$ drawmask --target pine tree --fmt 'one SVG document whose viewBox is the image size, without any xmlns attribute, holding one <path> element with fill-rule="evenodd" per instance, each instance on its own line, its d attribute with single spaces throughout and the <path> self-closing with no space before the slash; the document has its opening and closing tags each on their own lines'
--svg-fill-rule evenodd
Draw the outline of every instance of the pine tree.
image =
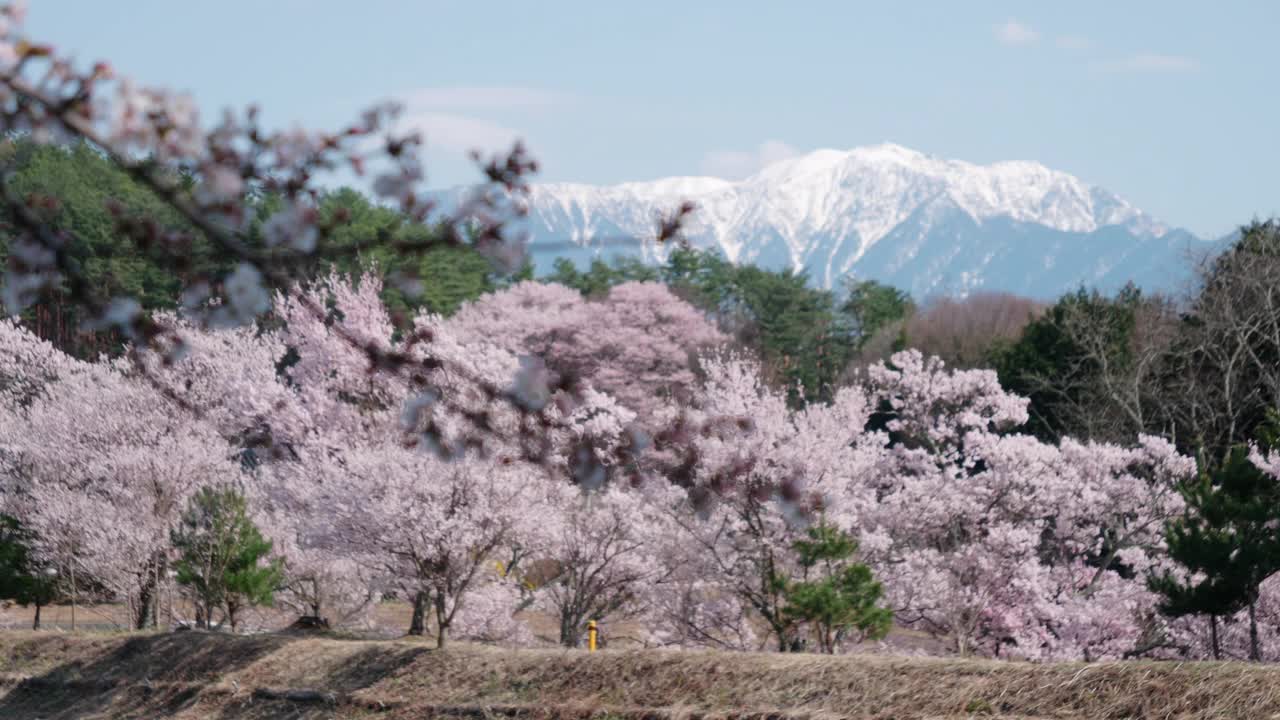
<svg viewBox="0 0 1280 720">
<path fill-rule="evenodd" d="M 819 524 L 809 530 L 807 540 L 798 540 L 793 547 L 802 571 L 802 580 L 783 584 L 787 604 L 783 613 L 791 622 L 807 624 L 812 630 L 822 653 L 833 653 L 843 639 L 854 632 L 860 640 L 881 638 L 888 632 L 892 622 L 892 611 L 879 605 L 884 590 L 866 565 L 851 561 L 857 550 L 857 542 L 846 533 L 826 524 Z"/>
<path fill-rule="evenodd" d="M 281 584 L 283 573 L 278 561 L 263 562 L 272 551 L 272 543 L 264 537 L 249 517 L 244 496 L 232 488 L 206 488 L 193 496 L 178 528 L 173 532 L 172 541 L 180 555 L 176 568 L 178 583 L 191 589 L 197 606 L 197 622 L 202 627 L 209 628 L 214 608 L 221 608 L 224 622 L 236 631 L 239 611 L 248 605 L 271 605 L 275 589 Z"/>
<path fill-rule="evenodd" d="M 1199 579 L 1193 581 L 1181 579 L 1167 571 L 1149 581 L 1153 590 L 1164 596 L 1160 609 L 1169 616 L 1205 615 L 1209 616 L 1214 658 L 1221 656 L 1218 628 L 1220 618 L 1233 615 L 1247 608 L 1250 622 L 1250 660 L 1261 660 L 1255 614 L 1255 607 L 1261 583 L 1280 569 L 1280 487 L 1249 460 L 1247 447 L 1237 447 L 1230 450 L 1220 467 L 1200 473 L 1199 478 L 1180 488 L 1188 508 L 1166 528 L 1166 537 L 1170 557 Z"/>
<path fill-rule="evenodd" d="M 23 606 L 34 605 L 33 629 L 39 629 L 41 620 L 41 608 L 57 599 L 56 577 L 51 574 L 31 557 L 29 548 L 30 536 L 15 518 L 0 514 L 0 599 L 11 600 Z"/>
</svg>

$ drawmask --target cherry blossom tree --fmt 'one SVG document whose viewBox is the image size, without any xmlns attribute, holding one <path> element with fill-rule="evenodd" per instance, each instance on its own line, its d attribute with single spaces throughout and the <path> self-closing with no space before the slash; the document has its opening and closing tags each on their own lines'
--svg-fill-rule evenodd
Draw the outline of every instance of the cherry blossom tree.
<svg viewBox="0 0 1280 720">
<path fill-rule="evenodd" d="M 373 621 L 372 613 L 388 584 L 376 560 L 347 545 L 336 528 L 336 511 L 326 500 L 323 487 L 312 480 L 320 471 L 317 458 L 305 453 L 303 457 L 275 461 L 257 468 L 250 482 L 246 483 L 246 494 L 255 522 L 273 542 L 275 555 L 283 559 L 285 579 L 276 596 L 276 603 L 306 617 L 322 618 L 333 626 L 369 626 Z"/>
<path fill-rule="evenodd" d="M 868 493 L 867 476 L 874 473 L 883 457 L 886 434 L 865 431 L 873 406 L 861 388 L 844 388 L 830 404 L 813 404 L 798 412 L 788 408 L 785 392 L 764 385 L 757 364 L 736 358 L 705 360 L 706 382 L 684 422 L 702 428 L 693 441 L 686 506 L 671 515 L 681 532 L 678 542 L 696 548 L 694 553 L 673 548 L 666 556 L 679 565 L 670 581 L 677 589 L 663 605 L 656 637 L 731 645 L 758 639 L 748 628 L 753 619 L 764 623 L 779 650 L 791 650 L 794 639 L 780 578 L 799 578 L 800 570 L 791 548 L 817 517 L 840 529 L 854 530 L 874 496 Z"/>
<path fill-rule="evenodd" d="M 243 475 L 235 453 L 210 424 L 189 421 L 151 385 L 137 380 L 129 363 L 117 362 L 82 363 L 44 353 L 45 346 L 6 322 L 3 331 L 9 341 L 0 346 L 0 373 L 15 378 L 0 408 L 0 476 L 3 480 L 5 512 L 19 518 L 35 535 L 33 550 L 39 558 L 86 586 L 91 580 L 127 602 L 136 628 L 148 625 L 169 557 L 169 533 L 190 494 L 203 485 L 237 484 Z"/>
<path fill-rule="evenodd" d="M 654 593 L 663 583 L 666 570 L 657 555 L 664 541 L 675 528 L 669 521 L 669 512 L 680 503 L 682 492 L 665 482 L 657 481 L 635 488 L 619 484 L 586 492 L 566 484 L 553 498 L 558 504 L 543 527 L 536 558 L 550 569 L 544 573 L 550 575 L 537 590 L 536 606 L 559 620 L 559 641 L 567 647 L 579 647 L 585 634 L 588 619 L 606 623 L 642 618 L 651 608 Z"/>
<path fill-rule="evenodd" d="M 287 453 L 289 447 L 305 440 L 301 435 L 311 423 L 311 412 L 277 368 L 289 351 L 282 332 L 263 332 L 257 325 L 222 328 L 201 327 L 180 314 L 160 313 L 154 317 L 168 329 L 159 349 L 135 348 L 131 359 L 142 371 L 136 380 L 150 383 L 155 389 L 185 406 L 187 414 L 215 428 L 227 442 L 249 455 L 254 462 L 268 459 L 274 454 Z M 182 350 L 175 355 L 163 344 L 180 343 Z"/>
<path fill-rule="evenodd" d="M 954 371 L 913 351 L 895 354 L 889 364 L 871 368 L 868 383 L 886 406 L 893 467 L 875 489 L 879 500 L 862 520 L 862 547 L 885 584 L 900 621 L 947 637 L 956 651 L 1038 659 L 1120 657 L 1137 643 L 1155 604 L 1142 579 L 1161 560 L 1163 522 L 1182 509 L 1175 483 L 1195 472 L 1194 462 L 1160 439 L 1144 438 L 1133 448 L 1065 441 L 1060 448 L 1006 431 L 1026 420 L 1025 401 L 1001 390 L 992 371 Z"/>
<path fill-rule="evenodd" d="M 284 597 L 315 612 L 325 603 L 320 588 L 345 590 L 327 602 L 357 612 L 374 594 L 372 587 L 404 587 L 370 548 L 334 531 L 335 526 L 352 530 L 351 497 L 370 489 L 350 487 L 347 464 L 351 453 L 416 452 L 463 465 L 505 456 L 532 475 L 558 478 L 564 492 L 576 493 L 568 482 L 595 489 L 621 470 L 632 476 L 635 438 L 628 430 L 635 416 L 606 395 L 585 388 L 576 400 L 543 387 L 511 388 L 510 392 L 528 392 L 527 405 L 541 397 L 537 418 L 492 403 L 477 383 L 519 382 L 518 360 L 498 347 L 465 347 L 433 316 L 419 317 L 418 330 L 430 335 L 441 364 L 415 385 L 393 369 L 367 367 L 367 357 L 351 348 L 342 335 L 409 354 L 413 338 L 394 343 L 375 276 L 354 280 L 330 276 L 275 298 L 279 327 L 260 336 L 243 330 L 214 331 L 222 340 L 202 337 L 210 332 L 190 325 L 182 328 L 193 348 L 216 346 L 219 341 L 257 369 L 239 377 L 214 371 L 210 363 L 156 362 L 155 377 L 188 390 L 189 394 L 219 409 L 241 394 L 274 407 L 268 445 L 276 452 L 257 455 L 258 467 L 249 493 L 262 524 L 286 557 L 289 579 Z M 305 311 L 296 295 L 333 309 L 322 321 Z M 486 424 L 485 442 L 467 446 L 467 425 L 478 422 Z M 285 354 L 293 358 L 282 376 L 270 371 Z M 414 398 L 415 386 L 441 389 L 423 398 Z M 433 401 L 446 392 L 453 401 L 446 406 Z M 429 437 L 420 431 L 430 423 L 439 433 Z M 258 407 L 241 403 L 249 419 Z M 366 570 L 340 579 L 339 571 Z M 432 473 L 442 474 L 449 465 L 436 465 Z M 228 424 L 235 435 L 243 420 Z"/>
<path fill-rule="evenodd" d="M 394 329 L 379 296 L 383 285 L 373 273 L 350 279 L 331 274 L 276 296 L 273 311 L 283 324 L 277 334 L 281 346 L 289 351 L 295 359 L 284 371 L 291 385 L 297 389 L 310 426 L 303 431 L 313 435 L 323 427 L 333 436 L 364 442 L 385 439 L 379 433 L 396 427 L 395 419 L 407 391 L 407 381 L 396 372 L 381 371 L 370 365 L 368 354 L 360 348 L 373 348 L 381 352 L 391 352 Z M 322 317 L 315 316 L 307 308 L 318 305 L 331 309 Z"/>
<path fill-rule="evenodd" d="M 536 644 L 537 640 L 528 626 L 517 614 L 520 608 L 525 607 L 527 589 L 521 586 L 513 575 L 501 573 L 496 567 L 481 570 L 474 587 L 467 594 L 466 602 L 460 605 L 451 625 L 451 634 L 466 640 L 494 644 L 525 646 Z"/>
<path fill-rule="evenodd" d="M 684 420 L 697 431 L 687 463 L 688 508 L 674 517 L 697 552 L 668 551 L 681 572 L 672 572 L 659 636 L 669 641 L 714 644 L 761 642 L 751 625 L 760 622 L 781 650 L 792 645 L 780 584 L 769 580 L 795 574 L 794 559 L 786 551 L 806 526 L 818 520 L 859 537 L 862 556 L 885 586 L 899 624 L 921 628 L 948 639 L 955 652 L 1035 659 L 1122 657 L 1141 648 L 1149 636 L 1164 632 L 1144 577 L 1163 562 L 1163 523 L 1182 508 L 1175 484 L 1194 472 L 1194 463 L 1165 442 L 1147 437 L 1131 448 L 1066 441 L 1058 447 L 1012 431 L 1026 419 L 1025 400 L 1005 393 L 990 371 L 954 371 L 913 351 L 871 368 L 862 384 L 842 390 L 832 403 L 790 412 L 781 393 L 764 386 L 751 363 L 708 360 L 706 383 Z"/>
<path fill-rule="evenodd" d="M 527 465 L 506 459 L 445 463 L 425 453 L 391 447 L 350 451 L 335 461 L 333 483 L 339 491 L 332 496 L 344 539 L 367 555 L 378 559 L 385 573 L 415 603 L 415 621 L 410 633 L 420 633 L 424 626 L 423 612 L 432 611 L 438 647 L 445 647 L 456 617 L 495 562 L 518 551 L 535 530 L 540 508 L 545 507 L 547 484 Z"/>
<path fill-rule="evenodd" d="M 629 282 L 614 287 L 600 300 L 587 301 L 568 287 L 529 281 L 485 296 L 464 306 L 446 323 L 461 342 L 497 344 L 515 356 L 531 355 L 540 359 L 551 372 L 609 394 L 647 421 L 666 402 L 687 402 L 696 386 L 695 355 L 727 340 L 699 311 L 673 294 L 664 284 L 649 282 Z"/>
<path fill-rule="evenodd" d="M 349 345 L 334 337 L 286 296 L 276 298 L 276 323 L 269 329 L 253 326 L 212 328 L 194 323 L 179 315 L 157 315 L 186 350 L 178 357 L 144 348 L 134 357 L 147 368 L 147 380 L 162 392 L 184 398 L 201 421 L 212 425 L 236 450 L 247 471 L 242 486 L 254 521 L 274 544 L 274 554 L 284 560 L 285 581 L 277 597 L 279 603 L 304 615 L 322 617 L 339 624 L 367 623 L 379 594 L 379 580 L 366 561 L 344 550 L 331 531 L 333 516 L 309 477 L 332 449 L 352 441 L 357 427 L 366 438 L 378 431 L 361 423 L 362 410 L 357 402 L 339 402 L 342 393 L 374 381 Z M 314 287 L 294 289 L 295 293 L 309 292 L 314 301 L 333 305 L 327 291 L 339 295 L 336 307 L 354 315 L 372 306 L 368 294 L 379 309 L 377 278 L 365 278 L 364 294 L 357 285 L 330 276 Z M 296 356 L 303 351 L 299 361 L 282 373 L 278 368 L 291 353 Z M 395 412 L 382 409 L 383 425 L 394 426 Z M 315 368 L 328 360 L 332 369 L 328 374 Z M 379 326 L 366 324 L 368 333 Z"/>
<path fill-rule="evenodd" d="M 1260 469 L 1272 477 L 1280 481 L 1280 452 L 1265 452 L 1255 447 L 1250 450 L 1250 460 Z"/>
<path fill-rule="evenodd" d="M 6 407 L 21 407 L 27 405 L 42 394 L 48 385 L 70 374 L 86 371 L 87 365 L 65 354 L 50 343 L 39 338 L 25 329 L 14 320 L 7 318 L 0 318 L 0 371 L 0 400 Z"/>
</svg>

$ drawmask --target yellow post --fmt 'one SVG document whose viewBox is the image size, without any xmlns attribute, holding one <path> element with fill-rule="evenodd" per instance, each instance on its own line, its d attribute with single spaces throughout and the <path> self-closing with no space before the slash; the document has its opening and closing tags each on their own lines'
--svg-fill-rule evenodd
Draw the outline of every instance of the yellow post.
<svg viewBox="0 0 1280 720">
<path fill-rule="evenodd" d="M 591 619 L 588 623 L 588 649 L 590 653 L 596 651 L 598 642 L 598 631 L 597 622 Z"/>
</svg>

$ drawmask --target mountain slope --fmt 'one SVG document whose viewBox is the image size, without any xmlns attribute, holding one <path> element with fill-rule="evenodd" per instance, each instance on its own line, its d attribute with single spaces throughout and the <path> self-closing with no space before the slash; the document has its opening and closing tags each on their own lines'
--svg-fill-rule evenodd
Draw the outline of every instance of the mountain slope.
<svg viewBox="0 0 1280 720">
<path fill-rule="evenodd" d="M 1084 284 L 1110 290 L 1132 280 L 1152 289 L 1174 288 L 1187 276 L 1188 258 L 1210 247 L 1186 231 L 1172 230 L 1115 195 L 1068 175 L 1031 162 L 1003 162 L 985 166 L 928 156 L 896 145 L 886 144 L 844 151 L 822 150 L 775 164 L 739 182 L 703 177 L 674 178 L 604 187 L 572 184 L 544 184 L 533 188 L 528 229 L 539 268 L 565 255 L 579 263 L 599 255 L 632 254 L 660 257 L 664 250 L 635 241 L 652 235 L 656 216 L 690 199 L 698 208 L 685 233 L 694 246 L 720 249 L 730 260 L 806 271 L 816 285 L 835 287 L 848 275 L 890 282 L 922 298 L 935 294 L 964 294 L 979 289 L 1012 291 L 1047 298 Z M 557 252 L 537 252 L 539 247 L 554 243 Z"/>
</svg>

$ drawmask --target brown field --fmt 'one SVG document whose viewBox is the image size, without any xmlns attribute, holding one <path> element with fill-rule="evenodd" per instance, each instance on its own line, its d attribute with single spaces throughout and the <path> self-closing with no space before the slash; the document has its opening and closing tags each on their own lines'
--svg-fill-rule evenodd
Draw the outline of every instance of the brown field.
<svg viewBox="0 0 1280 720">
<path fill-rule="evenodd" d="M 344 636 L 365 639 L 392 639 L 402 637 L 409 627 L 412 610 L 409 604 L 398 601 L 386 601 L 375 605 L 370 622 L 336 627 Z M 119 604 L 80 605 L 76 611 L 76 629 L 91 632 L 123 632 L 129 629 L 128 611 Z M 870 649 L 882 652 L 947 655 L 943 642 L 920 631 L 895 626 L 883 641 Z M 297 614 L 282 608 L 250 608 L 245 609 L 242 631 L 248 634 L 286 630 L 297 619 Z M 601 625 L 602 641 L 614 648 L 630 649 L 642 647 L 637 626 L 633 622 Z M 534 611 L 519 615 L 540 643 L 551 646 L 558 645 L 558 622 L 553 618 Z M 0 606 L 0 630 L 31 629 L 34 609 L 5 603 Z M 42 630 L 72 631 L 70 605 L 45 607 L 42 611 Z M 167 607 L 161 614 L 159 629 L 168 630 L 174 625 L 170 617 L 191 618 L 195 613 L 182 602 L 177 602 L 172 616 Z"/>
<path fill-rule="evenodd" d="M 557 649 L 520 650 L 462 645 L 438 652 L 424 642 L 353 640 L 273 634 L 238 636 L 214 633 L 94 634 L 10 631 L 0 633 L 0 718 L 7 720 L 81 718 L 152 718 L 242 720 L 273 718 L 382 718 L 400 720 L 453 717 L 564 718 L 924 718 L 1280 718 L 1280 667 L 1229 663 L 1153 663 L 1035 664 L 884 656 L 826 656 L 638 650 L 573 651 Z"/>
</svg>

